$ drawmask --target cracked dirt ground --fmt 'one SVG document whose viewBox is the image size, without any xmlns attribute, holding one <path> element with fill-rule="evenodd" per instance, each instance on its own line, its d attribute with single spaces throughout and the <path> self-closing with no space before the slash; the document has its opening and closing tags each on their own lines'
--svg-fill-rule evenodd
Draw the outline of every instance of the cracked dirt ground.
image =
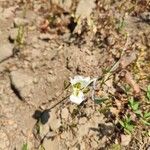
<svg viewBox="0 0 150 150">
<path fill-rule="evenodd" d="M 65 4 L 59 4 L 58 10 L 63 11 L 59 8 L 64 7 L 65 11 L 62 16 L 56 13 L 57 17 L 64 21 L 64 25 L 60 25 L 61 29 L 55 25 L 51 27 L 49 32 L 41 32 L 41 24 L 51 10 L 49 10 L 50 4 L 47 0 L 26 1 L 22 0 L 0 0 L 0 150 L 21 150 L 24 143 L 28 143 L 29 149 L 42 149 L 43 147 L 47 150 L 92 150 L 105 149 L 112 141 L 115 130 L 113 123 L 109 122 L 102 113 L 99 113 L 99 106 L 94 104 L 89 98 L 82 106 L 78 106 L 71 104 L 67 98 L 63 104 L 57 106 L 45 115 L 43 115 L 43 119 L 47 121 L 42 124 L 38 125 L 35 115 L 40 114 L 40 111 L 48 109 L 61 99 L 68 95 L 68 91 L 64 91 L 64 82 L 68 82 L 70 77 L 79 74 L 86 76 L 96 77 L 101 75 L 104 68 L 109 66 L 118 58 L 111 57 L 118 54 L 116 51 L 120 48 L 120 44 L 124 47 L 124 41 L 111 28 L 101 29 L 97 24 L 97 32 L 100 28 L 100 33 L 86 32 L 86 27 L 84 32 L 78 37 L 71 35 L 68 23 L 71 19 L 71 14 L 69 9 L 71 1 L 67 0 Z M 129 16 L 125 17 L 126 25 L 125 29 L 131 34 L 130 40 L 129 49 L 135 49 L 140 46 L 146 48 L 149 52 L 150 34 L 150 27 L 148 23 L 139 21 L 136 17 Z M 101 22 L 107 18 L 109 23 L 109 16 L 119 4 L 117 3 L 111 6 L 108 1 L 105 9 L 100 12 Z M 85 5 L 91 5 L 89 12 L 93 10 L 95 19 L 99 13 L 96 13 L 95 4 L 95 0 L 91 0 Z M 143 149 L 148 147 L 149 138 L 143 138 Z M 23 35 L 20 40 L 23 40 L 23 44 L 18 45 L 19 30 Z M 117 10 L 114 17 L 119 17 Z M 138 146 L 132 146 L 135 150 L 139 148 Z M 79 26 L 78 32 L 83 29 Z M 149 70 L 145 73 L 150 74 Z M 111 8 L 109 11 L 107 5 Z M 138 41 L 138 44 L 132 44 Z M 83 15 L 91 15 L 87 13 Z M 148 58 L 149 53 L 146 54 Z"/>
</svg>

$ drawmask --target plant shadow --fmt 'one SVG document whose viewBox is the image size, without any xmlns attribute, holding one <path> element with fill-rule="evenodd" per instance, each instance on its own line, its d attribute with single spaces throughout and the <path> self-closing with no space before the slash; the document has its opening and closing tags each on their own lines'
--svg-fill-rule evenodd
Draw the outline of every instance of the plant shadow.
<svg viewBox="0 0 150 150">
<path fill-rule="evenodd" d="M 50 117 L 50 115 L 49 111 L 50 113 L 49 109 L 47 109 L 43 111 L 37 110 L 35 110 L 34 114 L 31 116 L 38 121 L 39 121 L 43 124 L 46 124 L 48 121 Z"/>
</svg>

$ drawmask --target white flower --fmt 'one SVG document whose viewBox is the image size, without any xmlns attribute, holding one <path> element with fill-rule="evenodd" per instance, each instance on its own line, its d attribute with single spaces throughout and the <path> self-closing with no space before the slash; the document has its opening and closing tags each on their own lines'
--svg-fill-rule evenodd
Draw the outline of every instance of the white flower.
<svg viewBox="0 0 150 150">
<path fill-rule="evenodd" d="M 91 77 L 76 76 L 75 75 L 74 79 L 70 78 L 70 82 L 72 86 L 73 90 L 73 92 L 71 96 L 70 97 L 70 101 L 74 102 L 72 103 L 80 104 L 85 98 L 84 99 L 84 94 L 83 92 L 91 82 L 92 82 L 94 81 L 89 78 Z"/>
</svg>

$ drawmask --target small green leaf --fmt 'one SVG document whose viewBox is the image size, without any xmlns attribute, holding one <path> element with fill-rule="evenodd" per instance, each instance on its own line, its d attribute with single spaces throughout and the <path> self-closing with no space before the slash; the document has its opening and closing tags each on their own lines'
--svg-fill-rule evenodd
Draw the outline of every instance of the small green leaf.
<svg viewBox="0 0 150 150">
<path fill-rule="evenodd" d="M 149 101 L 150 101 L 150 85 L 148 85 L 146 94 Z"/>
<path fill-rule="evenodd" d="M 131 121 L 131 120 L 130 116 L 125 116 L 125 121 L 126 123 L 130 123 Z"/>
<path fill-rule="evenodd" d="M 124 129 L 125 132 L 129 134 L 132 132 L 133 132 L 134 128 L 134 126 L 131 121 L 130 116 L 127 116 L 127 114 L 123 120 L 119 120 L 119 122 Z"/>
<path fill-rule="evenodd" d="M 122 87 L 124 92 L 127 94 L 130 92 L 131 88 L 129 85 L 126 85 Z"/>
<path fill-rule="evenodd" d="M 100 104 L 109 99 L 107 98 L 95 98 L 94 101 L 96 104 Z"/>
<path fill-rule="evenodd" d="M 117 25 L 117 29 L 120 31 L 125 27 L 125 23 L 124 18 L 123 18 L 119 20 Z"/>
<path fill-rule="evenodd" d="M 90 90 L 89 88 L 85 88 L 83 91 L 84 94 L 88 93 Z"/>
<path fill-rule="evenodd" d="M 144 118 L 150 118 L 150 112 L 145 112 L 144 114 Z"/>
<path fill-rule="evenodd" d="M 134 113 L 141 116 L 142 117 L 143 116 L 141 110 L 137 110 L 135 111 L 134 112 Z"/>
<path fill-rule="evenodd" d="M 22 147 L 22 150 L 28 150 L 28 144 L 26 143 L 24 143 Z"/>
<path fill-rule="evenodd" d="M 131 134 L 131 132 L 125 128 L 124 130 L 127 134 Z"/>
<path fill-rule="evenodd" d="M 125 128 L 129 131 L 132 132 L 134 128 L 134 126 L 130 124 L 126 124 Z"/>
<path fill-rule="evenodd" d="M 139 103 L 137 102 L 133 105 L 133 109 L 134 111 L 138 110 L 139 106 Z"/>
<path fill-rule="evenodd" d="M 123 127 L 125 127 L 124 122 L 121 120 L 119 120 L 120 125 Z"/>
<path fill-rule="evenodd" d="M 110 148 L 110 150 L 121 150 L 121 145 L 117 144 L 112 144 Z"/>
<path fill-rule="evenodd" d="M 139 109 L 139 102 L 133 100 L 135 99 L 131 98 L 129 101 L 129 105 L 133 111 L 135 111 Z"/>
<path fill-rule="evenodd" d="M 35 126 L 36 132 L 37 134 L 41 134 L 42 130 L 42 126 L 41 121 L 38 121 Z"/>
<path fill-rule="evenodd" d="M 65 79 L 64 84 L 64 89 L 67 89 L 71 84 L 67 81 Z"/>
<path fill-rule="evenodd" d="M 44 146 L 42 145 L 41 144 L 38 150 L 45 150 Z"/>
<path fill-rule="evenodd" d="M 140 120 L 145 124 L 145 125 L 150 126 L 150 122 L 147 121 L 143 119 Z"/>
<path fill-rule="evenodd" d="M 134 101 L 133 97 L 129 100 L 129 104 L 132 105 L 133 105 Z"/>
</svg>

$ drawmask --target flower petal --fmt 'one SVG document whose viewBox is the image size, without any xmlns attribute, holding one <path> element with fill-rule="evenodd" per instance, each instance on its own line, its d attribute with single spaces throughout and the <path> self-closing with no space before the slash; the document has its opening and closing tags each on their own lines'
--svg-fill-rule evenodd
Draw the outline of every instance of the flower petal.
<svg viewBox="0 0 150 150">
<path fill-rule="evenodd" d="M 73 94 L 70 96 L 70 101 L 74 103 L 79 104 L 84 100 L 84 95 L 82 91 L 79 91 L 78 95 L 77 96 Z"/>
<path fill-rule="evenodd" d="M 85 77 L 77 75 L 77 76 L 74 77 L 74 79 L 70 78 L 70 82 L 73 86 L 74 85 L 78 83 L 82 84 L 81 85 L 81 88 L 85 88 L 93 81 L 89 78 L 91 77 Z"/>
<path fill-rule="evenodd" d="M 70 79 L 70 83 L 73 85 L 77 83 L 81 83 L 79 82 L 83 80 L 83 77 L 78 75 L 76 76 L 72 79 L 71 77 Z"/>
</svg>

